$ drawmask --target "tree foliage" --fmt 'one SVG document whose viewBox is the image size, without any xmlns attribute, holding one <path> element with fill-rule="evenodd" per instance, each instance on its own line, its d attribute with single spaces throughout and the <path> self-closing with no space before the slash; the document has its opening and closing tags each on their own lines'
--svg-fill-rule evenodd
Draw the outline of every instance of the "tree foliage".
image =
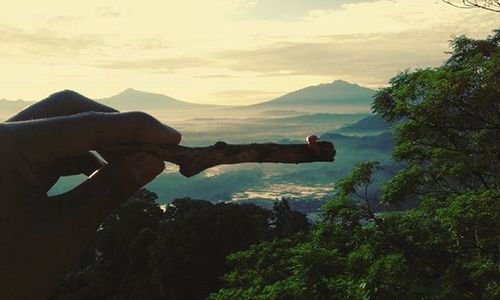
<svg viewBox="0 0 500 300">
<path fill-rule="evenodd" d="M 203 299 L 221 287 L 220 277 L 229 270 L 224 258 L 231 253 L 246 249 L 251 245 L 264 240 L 270 240 L 278 236 L 285 238 L 300 231 L 308 230 L 309 225 L 304 222 L 305 216 L 288 208 L 286 201 L 277 203 L 276 207 L 282 207 L 279 214 L 250 204 L 239 205 L 222 203 L 216 204 L 201 200 L 186 199 L 177 199 L 163 210 L 155 202 L 156 194 L 142 190 L 109 217 L 98 231 L 95 244 L 89 246 L 88 251 L 82 255 L 81 260 L 67 276 L 60 288 L 52 295 L 52 299 L 121 299 Z M 278 231 L 272 220 L 279 220 L 284 229 Z"/>
<path fill-rule="evenodd" d="M 453 51 L 449 59 L 440 67 L 403 72 L 392 79 L 389 87 L 380 90 L 374 97 L 373 109 L 388 121 L 402 120 L 395 131 L 396 144 L 393 157 L 406 163 L 405 167 L 380 189 L 380 200 L 389 203 L 397 203 L 409 199 L 416 199 L 421 203 L 420 207 L 405 211 L 373 215 L 369 205 L 369 189 L 374 180 L 374 172 L 381 166 L 376 162 L 361 163 L 345 178 L 338 183 L 336 198 L 323 207 L 324 219 L 306 236 L 257 244 L 248 250 L 231 255 L 227 258 L 234 268 L 224 276 L 225 287 L 212 295 L 210 299 L 498 299 L 500 295 L 500 250 L 500 125 L 499 46 L 500 32 L 496 31 L 494 35 L 485 40 L 474 40 L 462 36 L 452 41 Z"/>
<path fill-rule="evenodd" d="M 452 42 L 453 51 L 449 59 L 439 68 L 420 69 L 413 72 L 406 71 L 391 79 L 390 86 L 381 90 L 374 96 L 373 110 L 390 121 L 405 119 L 396 127 L 394 158 L 408 162 L 408 167 L 385 188 L 381 200 L 390 203 L 401 201 L 407 197 L 414 197 L 423 193 L 427 195 L 446 196 L 452 193 L 463 193 L 482 188 L 500 188 L 500 182 L 500 100 L 500 83 L 498 79 L 500 71 L 500 30 L 485 40 L 474 40 L 464 37 L 459 37 Z"/>
</svg>

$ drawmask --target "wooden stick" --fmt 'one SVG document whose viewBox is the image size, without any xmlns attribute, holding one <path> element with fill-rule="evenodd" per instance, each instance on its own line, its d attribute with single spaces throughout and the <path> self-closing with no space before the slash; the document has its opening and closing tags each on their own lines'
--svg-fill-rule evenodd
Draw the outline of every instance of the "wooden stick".
<svg viewBox="0 0 500 300">
<path fill-rule="evenodd" d="M 207 169 L 218 165 L 229 164 L 235 164 L 252 162 L 265 163 L 291 163 L 328 162 L 334 161 L 336 151 L 334 145 L 329 142 L 317 142 L 317 146 L 316 150 L 312 149 L 306 144 L 283 144 L 269 143 L 259 144 L 255 143 L 249 144 L 228 144 L 224 142 L 218 142 L 213 145 L 206 147 L 189 147 L 177 145 L 137 145 L 113 146 L 112 148 L 100 149 L 105 152 L 112 153 L 146 152 L 154 154 L 166 161 L 171 162 L 180 166 L 180 173 L 187 177 L 193 176 Z"/>
</svg>

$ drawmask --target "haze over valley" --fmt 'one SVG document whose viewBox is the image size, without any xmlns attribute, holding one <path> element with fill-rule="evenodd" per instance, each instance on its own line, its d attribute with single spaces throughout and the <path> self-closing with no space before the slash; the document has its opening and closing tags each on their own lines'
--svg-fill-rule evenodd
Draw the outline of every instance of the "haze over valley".
<svg viewBox="0 0 500 300">
<path fill-rule="evenodd" d="M 346 175 L 353 165 L 368 158 L 378 160 L 389 166 L 393 164 L 391 158 L 393 125 L 370 113 L 371 96 L 376 91 L 340 80 L 329 83 L 307 87 L 255 105 L 239 106 L 208 105 L 187 102 L 163 95 L 136 90 L 129 88 L 114 96 L 96 100 L 122 111 L 144 110 L 183 133 L 182 145 L 195 146 L 210 145 L 221 140 L 230 143 L 272 142 L 283 143 L 304 143 L 305 135 L 316 134 L 323 140 L 332 141 L 338 149 L 334 163 L 317 163 L 293 165 L 277 164 L 247 164 L 214 167 L 192 178 L 185 178 L 177 172 L 177 166 L 168 163 L 164 173 L 146 187 L 158 194 L 160 203 L 169 203 L 177 198 L 188 197 L 216 202 L 252 202 L 269 207 L 276 199 L 290 196 L 292 205 L 298 209 L 313 215 L 324 201 L 332 198 L 336 180 Z M 4 100 L 0 102 L 0 110 L 4 118 L 32 102 Z M 51 194 L 61 193 L 82 182 L 83 176 L 63 178 L 52 190 Z M 382 179 L 386 174 L 379 174 Z"/>
</svg>

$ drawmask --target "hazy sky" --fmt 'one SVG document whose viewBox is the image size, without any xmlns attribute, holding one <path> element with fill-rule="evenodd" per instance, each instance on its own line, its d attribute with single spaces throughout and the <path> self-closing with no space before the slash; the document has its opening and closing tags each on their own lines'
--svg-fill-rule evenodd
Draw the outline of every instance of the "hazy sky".
<svg viewBox="0 0 500 300">
<path fill-rule="evenodd" d="M 284 93 L 307 86 L 342 79 L 371 87 L 381 87 L 398 72 L 407 68 L 438 66 L 445 58 L 449 39 L 454 35 L 466 34 L 472 37 L 483 38 L 500 25 L 500 15 L 480 10 L 461 10 L 446 5 L 437 0 L 374 0 L 370 1 L 326 0 L 158 0 L 126 1 L 122 0 L 50 1 L 34 1 L 16 0 L 3 2 L 0 15 L 0 98 L 36 100 L 62 89 L 73 89 L 90 97 L 97 98 L 110 96 L 130 87 L 141 90 L 162 93 L 182 100 L 203 103 L 236 104 L 249 104 L 271 99 Z"/>
</svg>

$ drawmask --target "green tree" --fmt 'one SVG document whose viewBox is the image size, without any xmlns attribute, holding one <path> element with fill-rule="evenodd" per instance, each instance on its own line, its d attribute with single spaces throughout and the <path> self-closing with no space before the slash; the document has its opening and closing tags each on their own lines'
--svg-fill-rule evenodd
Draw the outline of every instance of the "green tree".
<svg viewBox="0 0 500 300">
<path fill-rule="evenodd" d="M 309 228 L 309 223 L 305 215 L 297 211 L 291 210 L 287 198 L 283 198 L 280 200 L 275 202 L 273 208 L 273 215 L 271 223 L 274 227 L 276 237 L 287 237 L 301 231 L 307 231 Z"/>
<path fill-rule="evenodd" d="M 217 291 L 221 286 L 220 277 L 229 269 L 224 258 L 230 253 L 246 249 L 254 243 L 275 238 L 277 233 L 271 221 L 278 219 L 274 212 L 251 204 L 240 205 L 223 203 L 215 204 L 202 200 L 184 199 L 177 199 L 163 211 L 156 202 L 157 195 L 146 190 L 142 190 L 109 217 L 99 229 L 96 241 L 82 257 L 81 261 L 67 276 L 65 281 L 51 298 L 60 300 L 70 299 L 203 299 L 211 292 Z M 304 215 L 288 209 L 280 218 L 285 227 L 280 236 L 287 237 L 286 233 L 304 229 L 301 224 L 305 221 L 305 229 L 308 224 Z"/>
<path fill-rule="evenodd" d="M 230 255 L 228 259 L 234 268 L 224 276 L 225 286 L 218 293 L 210 295 L 212 299 L 457 299 L 500 299 L 500 164 L 500 120 L 499 51 L 500 30 L 485 40 L 474 40 L 462 37 L 453 40 L 451 57 L 440 67 L 403 72 L 392 79 L 390 86 L 379 91 L 374 98 L 373 109 L 388 121 L 402 120 L 395 131 L 395 158 L 406 163 L 406 167 L 384 185 L 380 192 L 381 200 L 387 203 L 397 203 L 410 199 L 418 200 L 421 204 L 418 208 L 400 212 L 374 214 L 370 207 L 370 186 L 374 181 L 373 174 L 380 166 L 375 162 L 362 163 L 337 185 L 337 198 L 324 205 L 324 219 L 309 234 L 299 239 L 280 240 L 259 244 L 246 251 Z"/>
<path fill-rule="evenodd" d="M 271 237 L 271 230 L 269 223 L 271 212 L 253 205 L 220 204 L 214 205 L 207 201 L 187 199 L 176 199 L 165 213 L 165 217 L 158 229 L 157 241 L 152 246 L 152 263 L 155 267 L 155 275 L 160 285 L 162 299 L 204 299 L 209 293 L 220 289 L 220 278 L 227 270 L 225 263 L 225 255 L 244 249 L 257 242 Z"/>
<path fill-rule="evenodd" d="M 390 86 L 379 91 L 374 97 L 373 107 L 374 111 L 390 121 L 405 119 L 395 129 L 396 145 L 394 151 L 394 158 L 405 161 L 409 165 L 382 190 L 381 202 L 392 203 L 424 195 L 433 195 L 437 197 L 446 197 L 451 194 L 463 193 L 483 188 L 487 189 L 500 187 L 500 90 L 500 83 L 498 79 L 500 71 L 500 30 L 496 30 L 494 35 L 485 40 L 473 40 L 462 36 L 452 42 L 453 51 L 449 59 L 441 66 L 436 68 L 420 69 L 413 72 L 406 71 L 391 79 Z"/>
<path fill-rule="evenodd" d="M 352 171 L 348 175 L 337 182 L 337 198 L 342 200 L 350 197 L 354 195 L 360 201 L 364 202 L 366 209 L 368 218 L 375 219 L 374 211 L 372 208 L 375 198 L 370 189 L 375 177 L 373 176 L 376 171 L 383 169 L 378 161 L 369 161 L 361 163 L 354 167 Z"/>
</svg>

